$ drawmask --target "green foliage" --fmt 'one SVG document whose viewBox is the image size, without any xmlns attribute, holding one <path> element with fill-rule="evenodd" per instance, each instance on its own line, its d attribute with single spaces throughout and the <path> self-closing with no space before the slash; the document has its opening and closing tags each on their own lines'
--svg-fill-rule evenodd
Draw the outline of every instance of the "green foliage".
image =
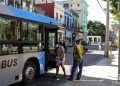
<svg viewBox="0 0 120 86">
<path fill-rule="evenodd" d="M 102 36 L 100 37 L 104 39 L 101 40 L 105 41 L 105 25 L 98 21 L 90 21 L 92 20 L 89 21 L 87 26 L 89 31 L 88 34 L 90 36 Z"/>
<path fill-rule="evenodd" d="M 118 3 L 120 3 L 120 0 L 110 0 L 111 8 L 113 9 L 110 10 L 113 15 L 114 15 L 114 19 L 120 21 L 120 12 L 119 14 L 118 10 L 117 6 L 118 8 Z M 108 0 L 104 0 L 102 1 L 106 1 Z"/>
</svg>

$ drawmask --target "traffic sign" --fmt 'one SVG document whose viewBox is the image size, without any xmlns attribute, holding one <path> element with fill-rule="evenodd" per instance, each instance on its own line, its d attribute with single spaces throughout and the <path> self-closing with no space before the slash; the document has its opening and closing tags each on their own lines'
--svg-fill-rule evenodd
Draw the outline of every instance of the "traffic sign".
<svg viewBox="0 0 120 86">
<path fill-rule="evenodd" d="M 118 3 L 118 10 L 120 13 L 120 3 Z"/>
</svg>

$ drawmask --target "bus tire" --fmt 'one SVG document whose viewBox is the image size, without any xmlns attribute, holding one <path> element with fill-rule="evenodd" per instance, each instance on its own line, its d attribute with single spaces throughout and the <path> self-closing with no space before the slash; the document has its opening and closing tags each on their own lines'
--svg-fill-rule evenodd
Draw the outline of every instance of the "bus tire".
<svg viewBox="0 0 120 86">
<path fill-rule="evenodd" d="M 36 66 L 32 61 L 28 61 L 25 65 L 23 71 L 23 81 L 22 79 L 24 85 L 25 84 L 29 84 L 33 82 L 35 80 L 37 72 L 36 70 Z"/>
</svg>

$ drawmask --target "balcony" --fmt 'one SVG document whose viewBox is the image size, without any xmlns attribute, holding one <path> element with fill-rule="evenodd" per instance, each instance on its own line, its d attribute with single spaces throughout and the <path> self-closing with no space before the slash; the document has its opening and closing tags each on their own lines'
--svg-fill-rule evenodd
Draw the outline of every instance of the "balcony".
<svg viewBox="0 0 120 86">
<path fill-rule="evenodd" d="M 11 6 L 15 8 L 21 9 L 33 12 L 34 6 L 34 4 L 32 4 L 28 1 L 29 2 L 25 2 L 20 0 L 0 0 L 0 4 L 2 5 L 6 5 Z"/>
<path fill-rule="evenodd" d="M 74 31 L 79 32 L 83 32 L 83 26 L 76 24 L 72 24 L 72 27 Z"/>
<path fill-rule="evenodd" d="M 59 21 L 58 20 L 57 26 L 61 28 L 65 29 L 65 24 Z"/>
<path fill-rule="evenodd" d="M 67 24 L 64 23 L 63 25 L 66 29 L 71 30 L 72 30 L 72 24 L 67 25 Z"/>
<path fill-rule="evenodd" d="M 41 8 L 36 6 L 32 7 L 34 8 L 33 11 L 34 12 L 38 14 L 46 15 L 45 14 L 45 10 L 44 10 Z"/>
<path fill-rule="evenodd" d="M 67 28 L 67 26 L 64 22 L 63 27 Z"/>
</svg>

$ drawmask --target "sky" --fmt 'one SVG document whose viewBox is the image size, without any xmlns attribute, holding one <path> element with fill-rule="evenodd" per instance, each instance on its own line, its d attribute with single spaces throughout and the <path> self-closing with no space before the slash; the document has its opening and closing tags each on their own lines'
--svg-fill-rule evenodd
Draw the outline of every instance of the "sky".
<svg viewBox="0 0 120 86">
<path fill-rule="evenodd" d="M 97 0 L 86 0 L 89 6 L 88 9 L 88 20 L 94 20 L 99 21 L 105 24 L 106 26 L 106 15 L 101 8 L 98 3 Z M 106 2 L 105 2 L 101 0 L 99 0 L 100 4 L 101 4 L 102 8 L 106 8 Z"/>
<path fill-rule="evenodd" d="M 98 2 L 99 1 L 103 9 L 102 10 L 98 3 L 97 0 L 91 0 L 86 0 L 89 6 L 88 9 L 88 20 L 99 21 L 105 25 L 106 25 L 106 15 L 103 10 L 104 9 L 106 8 L 106 2 L 102 1 L 103 0 L 98 0 Z M 58 1 L 62 1 L 60 0 L 55 0 Z"/>
</svg>

